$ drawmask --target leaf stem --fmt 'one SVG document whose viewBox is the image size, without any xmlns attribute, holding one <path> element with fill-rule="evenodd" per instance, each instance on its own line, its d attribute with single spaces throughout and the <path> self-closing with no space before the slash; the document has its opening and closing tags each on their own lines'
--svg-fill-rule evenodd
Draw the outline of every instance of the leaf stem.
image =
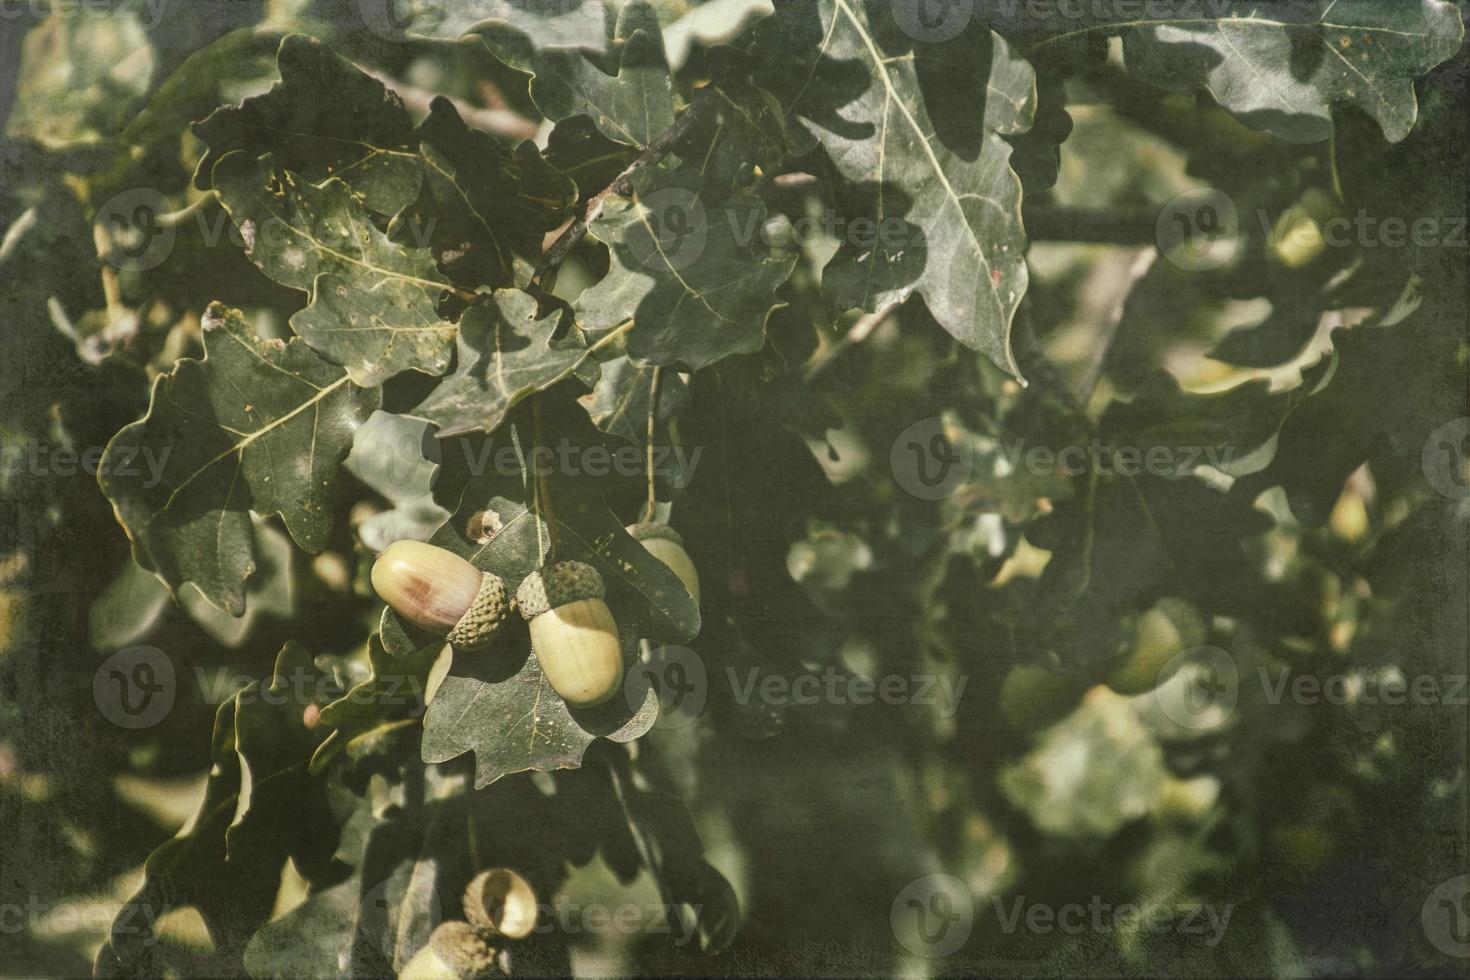
<svg viewBox="0 0 1470 980">
<path fill-rule="evenodd" d="M 810 362 L 804 373 L 804 380 L 809 384 L 830 368 L 843 353 L 863 342 L 901 306 L 901 302 L 893 302 L 861 317 L 854 323 L 844 336 L 832 344 Z"/>
<path fill-rule="evenodd" d="M 548 560 L 556 555 L 558 548 L 558 531 L 553 509 L 546 473 L 539 470 L 535 475 L 536 483 L 536 493 L 534 498 L 538 505 L 538 514 L 545 522 L 549 538 L 549 549 Z M 541 399 L 537 398 L 533 404 L 534 447 L 540 447 L 543 443 Z"/>
<path fill-rule="evenodd" d="M 647 477 L 647 502 L 644 520 L 651 521 L 655 519 L 657 510 L 656 485 L 654 470 L 654 445 L 661 366 L 655 364 L 650 380 L 649 403 L 647 423 L 646 467 Z"/>
<path fill-rule="evenodd" d="M 520 439 L 518 426 L 512 422 L 511 429 L 512 443 L 522 470 L 526 488 L 529 492 L 531 500 L 531 510 L 536 527 L 539 560 L 543 560 L 547 555 L 547 544 L 542 531 L 543 521 L 541 515 L 539 497 L 540 483 L 533 479 Z"/>
</svg>

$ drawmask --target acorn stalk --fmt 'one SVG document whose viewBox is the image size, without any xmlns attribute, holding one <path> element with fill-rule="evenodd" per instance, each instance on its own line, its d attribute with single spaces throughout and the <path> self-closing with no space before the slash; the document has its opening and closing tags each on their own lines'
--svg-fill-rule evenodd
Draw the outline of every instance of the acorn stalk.
<svg viewBox="0 0 1470 980">
<path fill-rule="evenodd" d="M 700 600 L 700 590 L 697 570 L 686 550 L 681 536 L 669 525 L 659 522 L 644 522 L 627 526 L 628 533 L 639 541 L 649 553 L 669 567 L 676 574 L 697 605 Z"/>
<path fill-rule="evenodd" d="M 469 650 L 488 647 L 508 617 L 511 603 L 504 580 L 490 572 L 482 572 L 465 559 L 442 548 L 410 539 L 393 542 L 378 558 L 371 571 L 372 586 L 381 598 L 400 615 L 427 631 L 443 636 L 454 646 Z"/>
<path fill-rule="evenodd" d="M 552 563 L 526 577 L 516 594 L 522 616 L 528 621 L 532 645 L 547 680 L 562 699 L 574 707 L 593 707 L 608 700 L 617 692 L 623 676 L 622 650 L 616 623 L 603 598 L 605 584 L 594 567 L 575 560 Z"/>
</svg>

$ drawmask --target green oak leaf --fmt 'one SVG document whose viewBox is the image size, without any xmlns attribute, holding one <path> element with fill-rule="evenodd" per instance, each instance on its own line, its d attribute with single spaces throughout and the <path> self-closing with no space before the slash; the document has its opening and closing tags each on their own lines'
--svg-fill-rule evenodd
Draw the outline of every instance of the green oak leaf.
<svg viewBox="0 0 1470 980">
<path fill-rule="evenodd" d="M 668 445 L 667 426 L 672 418 L 688 409 L 692 401 L 687 384 L 678 372 L 636 362 L 625 355 L 600 364 L 600 377 L 587 402 L 588 413 L 599 429 L 641 445 L 647 443 L 650 414 L 654 415 L 656 444 Z"/>
<path fill-rule="evenodd" d="M 211 766 L 199 810 L 183 831 L 154 850 L 146 859 L 142 884 L 117 915 L 109 941 L 98 954 L 98 975 L 127 976 L 164 975 L 169 946 L 153 931 L 161 915 L 174 908 L 191 907 L 200 913 L 218 953 L 236 957 L 270 916 L 279 884 L 276 874 L 261 875 L 261 867 L 279 868 L 289 857 L 308 877 L 322 872 L 331 855 L 317 848 L 331 830 L 325 801 L 306 774 L 313 737 L 301 721 L 305 702 L 292 694 L 312 692 L 317 675 L 308 652 L 296 643 L 287 643 L 278 654 L 270 678 L 255 681 L 222 703 L 216 713 L 211 750 Z"/>
<path fill-rule="evenodd" d="M 573 712 L 552 689 L 533 653 L 526 654 L 523 664 L 506 664 L 490 658 L 459 658 L 436 692 L 426 714 L 422 751 L 425 762 L 443 762 L 473 751 L 476 763 L 475 788 L 482 788 L 509 774 L 530 770 L 546 771 L 579 767 L 588 748 L 600 737 L 615 742 L 633 741 L 651 729 L 658 716 L 658 696 L 635 667 L 629 671 L 626 691 L 602 706 Z M 633 696 L 641 695 L 630 713 Z"/>
<path fill-rule="evenodd" d="M 394 243 L 378 229 L 346 184 L 336 178 L 314 185 L 279 167 L 269 154 L 257 160 L 242 151 L 223 156 L 213 170 L 213 181 L 220 200 L 241 232 L 247 256 L 267 275 L 286 286 L 312 293 L 312 303 L 292 317 L 292 328 L 312 347 L 346 368 L 354 382 L 369 388 L 409 368 L 436 375 L 448 367 L 455 326 L 438 318 L 436 299 L 448 286 L 441 281 L 428 249 Z"/>
<path fill-rule="evenodd" d="M 1009 338 L 1012 319 L 1027 286 L 1026 243 L 1020 218 L 1021 185 L 1009 164 L 1011 148 L 1001 137 L 1029 129 L 1037 100 L 1032 67 L 994 32 L 966 34 L 963 45 L 914 45 L 902 51 L 891 30 L 880 37 L 856 0 L 820 0 L 782 7 L 762 25 L 763 83 L 820 143 L 842 175 L 866 198 L 859 209 L 876 227 L 862 232 L 856 222 L 823 274 L 823 291 L 837 306 L 873 312 L 921 294 L 935 319 L 962 343 L 979 350 L 1011 373 L 1019 375 Z M 974 113 L 983 113 L 982 132 L 972 124 L 955 131 L 941 123 L 955 114 L 953 96 L 931 108 L 921 81 L 925 73 L 960 81 Z"/>
<path fill-rule="evenodd" d="M 362 198 L 370 210 L 393 215 L 418 195 L 422 167 L 413 143 L 413 125 L 398 94 L 304 34 L 283 38 L 276 58 L 281 79 L 266 93 L 217 110 L 191 128 L 208 147 L 197 167 L 193 183 L 202 191 L 213 187 L 213 169 L 220 159 L 231 151 L 271 152 L 281 166 L 314 181 L 336 176 Z"/>
<path fill-rule="evenodd" d="M 680 364 L 696 370 L 729 355 L 757 351 L 764 342 L 766 322 L 772 312 L 785 304 L 774 295 L 791 274 L 797 256 L 793 249 L 760 247 L 766 216 L 765 204 L 753 196 L 735 193 L 717 206 L 701 201 L 702 177 L 694 167 L 674 171 L 654 169 L 640 175 L 629 197 L 609 196 L 600 215 L 590 224 L 589 235 L 609 246 L 611 264 L 607 276 L 578 295 L 575 305 L 579 326 L 599 341 L 626 327 L 626 352 L 637 361 L 659 365 Z"/>
<path fill-rule="evenodd" d="M 545 155 L 545 161 L 576 183 L 579 190 L 577 205 L 584 206 L 590 198 L 611 184 L 638 156 L 638 150 L 605 137 L 588 116 L 576 115 L 556 123 L 548 137 Z"/>
<path fill-rule="evenodd" d="M 627 817 L 629 825 L 645 843 L 642 847 L 625 835 L 618 843 L 638 848 L 637 864 L 645 864 L 659 886 L 669 917 L 681 933 L 698 937 L 699 951 L 714 956 L 726 950 L 739 932 L 740 914 L 738 898 L 731 884 L 707 860 L 693 816 L 674 790 L 654 785 L 645 773 L 635 776 L 625 754 L 610 758 L 611 793 Z M 610 863 L 615 859 L 603 847 Z"/>
<path fill-rule="evenodd" d="M 205 358 L 180 360 L 170 374 L 156 379 L 147 415 L 121 430 L 108 445 L 98 479 L 132 541 L 134 558 L 175 590 L 192 582 L 211 603 L 237 616 L 244 611 L 244 583 L 256 566 L 250 513 L 281 515 L 293 539 L 310 553 L 324 549 L 332 521 L 333 480 L 357 428 L 379 404 L 380 393 L 356 387 L 341 369 L 327 362 L 296 338 L 288 343 L 258 339 L 240 313 L 214 303 L 203 317 Z"/>
<path fill-rule="evenodd" d="M 263 616 L 289 621 L 296 611 L 297 588 L 292 564 L 294 551 L 289 539 L 264 520 L 254 519 L 256 569 L 247 582 L 245 615 L 233 617 L 210 603 L 193 586 L 185 586 L 179 593 L 180 605 L 196 624 L 222 646 L 231 649 L 239 649 L 251 636 Z"/>
<path fill-rule="evenodd" d="M 111 652 L 140 642 L 167 617 L 171 603 L 169 590 L 151 573 L 129 557 L 113 580 L 103 591 L 89 609 L 89 641 L 99 652 Z"/>
<path fill-rule="evenodd" d="M 392 719 L 405 714 L 411 716 L 422 710 L 422 701 L 430 671 L 443 650 L 443 641 L 429 643 L 403 657 L 391 657 L 385 649 L 380 634 L 374 633 L 368 641 L 369 673 L 339 698 L 322 707 L 319 719 L 320 724 L 331 729 L 331 733 L 317 748 L 310 761 L 310 772 L 317 775 L 351 741 L 377 728 L 393 723 Z"/>
<path fill-rule="evenodd" d="M 507 29 L 522 34 L 539 49 L 578 48 L 599 52 L 606 49 L 610 11 L 601 0 L 462 0 L 452 5 L 424 0 L 414 0 L 409 17 L 408 33 L 437 38 L 455 38 L 478 29 L 495 28 Z M 366 3 L 391 5 L 396 0 L 362 0 Z"/>
<path fill-rule="evenodd" d="M 441 438 L 477 431 L 492 432 L 503 422 L 507 412 L 525 397 L 548 388 L 585 367 L 595 371 L 589 351 L 574 334 L 560 340 L 554 339 L 563 316 L 557 308 L 540 314 L 536 299 L 516 289 L 497 290 L 488 300 L 472 306 L 461 318 L 457 367 L 412 412 L 438 426 Z"/>
<path fill-rule="evenodd" d="M 517 39 L 488 34 L 484 40 L 494 55 L 509 66 L 531 75 L 530 94 L 541 114 L 557 122 L 579 114 L 588 116 L 605 136 L 621 144 L 643 148 L 674 123 L 673 86 L 656 15 L 645 2 L 632 0 L 619 11 L 611 57 L 617 72 L 608 74 L 580 51 L 538 49 L 528 52 Z"/>
<path fill-rule="evenodd" d="M 1464 413 L 1463 368 L 1454 352 L 1463 344 L 1456 298 L 1433 295 L 1407 319 L 1391 327 L 1369 325 L 1333 330 L 1324 376 L 1306 392 L 1301 404 L 1283 421 L 1269 465 L 1243 477 L 1232 487 L 1232 495 L 1249 502 L 1274 485 L 1285 489 L 1293 516 L 1304 524 L 1325 524 L 1348 476 L 1366 462 L 1383 480 L 1423 478 L 1425 448 L 1436 429 Z M 1334 438 L 1322 438 L 1323 431 L 1334 431 Z"/>
<path fill-rule="evenodd" d="M 258 876 L 241 876 L 238 868 L 227 874 L 225 835 L 235 816 L 242 792 L 241 761 L 237 751 L 235 729 L 237 706 L 234 697 L 221 704 L 216 714 L 210 751 L 211 767 L 200 806 L 186 831 L 160 845 L 145 860 L 143 882 L 121 909 L 107 941 L 97 955 L 97 976 L 162 975 L 164 952 L 153 931 L 154 919 L 166 909 L 189 903 L 198 910 L 207 925 L 222 930 L 211 938 L 227 948 L 243 947 L 255 927 L 267 919 L 278 883 Z"/>
<path fill-rule="evenodd" d="M 734 46 L 722 45 L 711 49 L 706 56 L 712 81 L 707 88 L 712 97 L 713 112 L 675 148 L 682 158 L 701 162 L 707 192 L 721 198 L 729 188 L 748 181 L 754 166 L 776 174 L 788 156 L 812 150 L 812 135 L 788 117 L 780 99 L 752 81 L 759 62 L 750 53 Z"/>
<path fill-rule="evenodd" d="M 313 886 L 300 905 L 258 929 L 243 952 L 243 965 L 250 976 L 264 979 L 294 976 L 354 978 L 401 975 L 408 961 L 425 945 L 435 925 L 447 918 L 477 865 L 476 847 L 486 844 L 471 822 L 476 799 L 465 793 L 465 775 L 412 763 L 417 775 L 407 775 L 406 743 L 380 746 L 374 779 L 354 793 L 344 781 L 330 783 L 341 828 L 336 870 L 326 887 Z"/>
<path fill-rule="evenodd" d="M 457 282 L 472 288 L 483 285 L 507 286 L 517 282 L 517 259 L 521 259 L 528 277 L 530 264 L 540 257 L 544 235 L 562 224 L 578 196 L 576 183 L 549 163 L 532 141 L 526 139 L 510 150 L 489 134 L 467 127 L 450 101 L 440 96 L 432 101 L 430 114 L 417 130 L 426 169 L 423 194 L 414 206 L 395 218 L 390 234 L 400 227 L 422 228 L 433 242 L 442 267 Z"/>
<path fill-rule="evenodd" d="M 423 541 L 449 517 L 449 512 L 435 501 L 432 490 L 439 472 L 439 445 L 432 435 L 433 427 L 426 421 L 392 413 L 375 412 L 355 435 L 352 451 L 344 462 L 348 470 L 392 504 L 392 509 L 378 512 L 357 525 L 357 532 L 363 543 L 374 551 L 381 551 L 394 541 L 405 538 Z"/>
<path fill-rule="evenodd" d="M 1319 0 L 1312 4 L 1271 5 L 1244 1 L 1213 5 L 1206 17 L 1107 19 L 1065 28 L 1027 48 L 1027 57 L 1091 36 L 1121 35 L 1125 65 L 1140 78 L 1171 90 L 1188 91 L 1203 88 L 1245 124 L 1292 142 L 1313 142 L 1328 138 L 1334 131 L 1332 111 L 1337 105 L 1353 104 L 1373 118 L 1391 143 L 1405 138 L 1414 124 L 1418 110 L 1412 81 L 1459 51 L 1464 31 L 1456 5 L 1440 0 L 1412 0 L 1391 5 L 1372 0 Z"/>
</svg>

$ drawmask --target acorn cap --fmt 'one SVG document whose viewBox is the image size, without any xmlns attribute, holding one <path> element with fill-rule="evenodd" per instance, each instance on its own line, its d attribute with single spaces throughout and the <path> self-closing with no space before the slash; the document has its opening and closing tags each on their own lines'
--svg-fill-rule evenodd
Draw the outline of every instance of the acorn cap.
<svg viewBox="0 0 1470 980">
<path fill-rule="evenodd" d="M 593 566 L 582 562 L 569 560 L 549 564 L 527 576 L 518 588 L 516 597 L 522 616 L 529 621 L 550 610 L 582 599 L 602 599 L 605 594 L 604 584 L 601 576 Z"/>
<path fill-rule="evenodd" d="M 641 541 L 653 539 L 664 539 L 669 540 L 683 547 L 684 543 L 681 535 L 669 525 L 661 522 L 642 522 L 631 525 L 627 528 L 629 534 L 636 540 Z"/>
<path fill-rule="evenodd" d="M 535 929 L 538 913 L 536 896 L 529 883 L 520 874 L 507 868 L 495 868 L 480 872 L 467 886 L 462 899 L 465 920 L 485 936 L 499 936 L 513 940 L 525 938 Z"/>
<path fill-rule="evenodd" d="M 457 976 L 466 979 L 496 976 L 496 953 L 477 930 L 467 922 L 454 920 L 441 922 L 433 931 L 428 942 L 433 950 Z"/>
<path fill-rule="evenodd" d="M 489 644 L 507 619 L 515 600 L 509 595 L 505 581 L 499 576 L 489 572 L 485 572 L 478 592 L 470 607 L 447 635 L 448 641 L 457 648 L 472 650 Z"/>
</svg>

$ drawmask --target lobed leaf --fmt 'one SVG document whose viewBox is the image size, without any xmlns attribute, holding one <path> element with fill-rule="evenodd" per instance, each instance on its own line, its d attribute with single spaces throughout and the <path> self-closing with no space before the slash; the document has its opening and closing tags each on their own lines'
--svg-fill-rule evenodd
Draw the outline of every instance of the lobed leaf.
<svg viewBox="0 0 1470 980">
<path fill-rule="evenodd" d="M 1315 142 L 1333 135 L 1333 108 L 1351 103 L 1376 120 L 1390 143 L 1406 137 L 1418 116 L 1413 80 L 1459 51 L 1464 32 L 1459 11 L 1453 4 L 1439 0 L 1411 0 L 1390 5 L 1372 0 L 1316 0 L 1310 3 L 1269 4 L 1229 2 L 1212 4 L 1206 16 L 1154 17 L 1098 17 L 1081 27 L 1069 26 L 1027 48 L 1028 57 L 1090 36 L 1121 35 L 1125 62 L 1129 70 L 1150 83 L 1181 92 L 1204 88 L 1224 107 L 1248 125 L 1292 142 Z"/>
<path fill-rule="evenodd" d="M 208 147 L 195 170 L 194 183 L 201 191 L 214 187 L 214 166 L 229 153 L 240 149 L 255 155 L 271 152 L 282 167 L 316 181 L 335 176 L 362 197 L 369 210 L 393 215 L 418 195 L 422 169 L 413 145 L 413 124 L 398 94 L 306 35 L 294 34 L 282 39 L 276 56 L 280 79 L 267 93 L 219 108 L 191 128 Z"/>
<path fill-rule="evenodd" d="M 477 431 L 492 432 L 502 424 L 507 412 L 523 399 L 587 368 L 595 373 L 588 348 L 574 335 L 559 340 L 554 338 L 562 318 L 560 309 L 540 313 L 536 299 L 518 290 L 497 290 L 491 298 L 470 308 L 461 319 L 457 366 L 413 412 L 437 425 L 441 438 Z"/>
<path fill-rule="evenodd" d="M 392 243 L 376 226 L 346 184 L 336 178 L 314 185 L 279 167 L 269 154 L 257 160 L 242 151 L 225 155 L 214 168 L 213 181 L 220 200 L 239 229 L 247 256 L 267 275 L 281 284 L 311 293 L 312 303 L 292 317 L 292 328 L 311 346 L 346 369 L 355 383 L 369 388 L 408 368 L 439 375 L 447 367 L 456 327 L 439 318 L 435 302 L 447 286 L 440 278 L 427 248 Z"/>
<path fill-rule="evenodd" d="M 179 361 L 171 373 L 156 380 L 147 415 L 118 432 L 105 449 L 99 481 L 133 543 L 134 558 L 176 591 L 186 582 L 194 584 L 208 601 L 236 615 L 244 611 L 244 581 L 256 568 L 250 513 L 281 515 L 293 539 L 310 553 L 325 547 L 332 520 L 333 482 L 356 429 L 379 404 L 380 394 L 357 387 L 341 369 L 327 362 L 297 339 L 288 343 L 258 339 L 240 313 L 214 303 L 204 316 L 204 359 Z M 140 464 L 152 460 L 156 470 Z"/>
<path fill-rule="evenodd" d="M 1029 129 L 1037 100 L 1032 67 L 997 34 L 965 35 L 963 45 L 924 46 L 878 33 L 856 0 L 821 0 L 783 6 L 763 26 L 756 49 L 763 56 L 762 83 L 824 148 L 839 172 L 864 196 L 859 212 L 872 220 L 872 233 L 850 233 L 824 272 L 823 291 L 836 306 L 875 312 L 920 293 L 935 319 L 959 341 L 982 352 L 1011 373 L 1020 375 L 1010 345 L 1010 324 L 1027 286 L 1026 243 L 1020 218 L 1021 184 L 1009 166 L 1011 147 L 1000 137 Z M 983 116 L 983 128 L 941 126 L 957 99 L 969 100 L 968 114 Z M 949 77 L 951 84 L 930 95 L 921 86 L 921 70 Z"/>
<path fill-rule="evenodd" d="M 764 344 L 766 322 L 773 311 L 784 305 L 775 295 L 795 267 L 795 250 L 758 247 L 767 216 L 764 204 L 756 198 L 737 193 L 718 205 L 701 202 L 701 175 L 691 167 L 676 171 L 650 170 L 639 176 L 629 197 L 608 197 L 601 214 L 590 224 L 589 235 L 609 246 L 611 265 L 605 278 L 578 295 L 575 305 L 579 326 L 599 341 L 616 331 L 627 328 L 626 348 L 630 358 L 643 363 L 663 365 L 678 364 L 697 370 L 731 354 L 755 352 Z"/>
</svg>

